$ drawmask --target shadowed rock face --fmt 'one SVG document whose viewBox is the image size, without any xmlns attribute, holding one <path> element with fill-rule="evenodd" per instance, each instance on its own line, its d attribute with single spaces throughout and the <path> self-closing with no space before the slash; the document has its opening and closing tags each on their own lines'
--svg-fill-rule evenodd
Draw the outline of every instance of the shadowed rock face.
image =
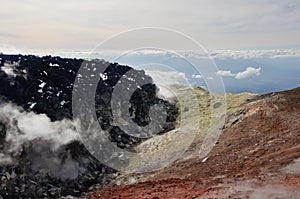
<svg viewBox="0 0 300 199">
<path fill-rule="evenodd" d="M 75 139 L 67 143 L 61 144 L 57 147 L 53 147 L 53 140 L 49 141 L 44 137 L 39 137 L 23 141 L 17 154 L 12 154 L 9 150 L 9 144 L 6 139 L 8 133 L 12 131 L 12 124 L 19 128 L 20 122 L 18 118 L 11 118 L 4 114 L 0 114 L 0 155 L 10 156 L 14 160 L 9 164 L 0 164 L 0 195 L 5 198 L 22 197 L 26 198 L 57 197 L 65 195 L 74 195 L 79 196 L 93 186 L 100 186 L 108 182 L 111 175 L 115 171 L 102 165 L 88 152 L 80 141 Z M 20 115 L 30 111 L 37 115 L 44 114 L 50 119 L 46 124 L 72 119 L 72 95 L 76 74 L 84 60 L 78 59 L 66 59 L 48 56 L 43 57 L 0 54 L 0 102 L 0 106 L 12 102 L 18 109 Z M 87 70 L 92 70 L 94 75 L 105 75 L 98 83 L 95 98 L 95 109 L 101 128 L 109 132 L 111 141 L 115 142 L 118 147 L 129 149 L 143 139 L 128 135 L 117 126 L 113 125 L 113 120 L 110 101 L 114 86 L 124 74 L 133 69 L 127 66 L 122 66 L 115 63 L 111 64 L 102 60 L 92 60 L 86 62 L 88 66 Z M 126 86 L 125 90 L 135 89 L 131 97 L 129 110 L 135 123 L 143 127 L 150 123 L 149 110 L 155 104 L 161 104 L 167 112 L 166 124 L 159 133 L 163 133 L 174 128 L 178 112 L 174 105 L 156 97 L 157 87 L 152 83 L 144 85 L 135 90 L 136 79 L 131 79 L 131 87 Z M 142 78 L 152 82 L 151 78 L 142 71 L 134 71 L 138 78 Z M 108 66 L 103 74 L 98 74 L 96 68 Z M 26 134 L 20 128 L 16 134 Z M 44 131 L 43 127 L 39 130 Z"/>
</svg>

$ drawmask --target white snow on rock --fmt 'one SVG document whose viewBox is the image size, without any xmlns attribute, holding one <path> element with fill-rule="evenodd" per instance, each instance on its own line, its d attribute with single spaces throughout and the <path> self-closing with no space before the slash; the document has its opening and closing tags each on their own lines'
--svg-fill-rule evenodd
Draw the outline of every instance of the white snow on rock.
<svg viewBox="0 0 300 199">
<path fill-rule="evenodd" d="M 130 81 L 136 81 L 132 78 L 130 77 L 126 78 Z"/>
<path fill-rule="evenodd" d="M 43 89 L 43 88 L 46 84 L 47 83 L 43 82 L 38 86 L 42 89 Z"/>
<path fill-rule="evenodd" d="M 50 63 L 49 66 L 52 67 L 59 67 L 59 65 L 57 64 Z"/>
<path fill-rule="evenodd" d="M 32 103 L 29 108 L 31 109 L 35 107 L 34 106 L 38 103 Z"/>
<path fill-rule="evenodd" d="M 108 78 L 107 74 L 103 74 L 101 73 L 99 74 L 101 79 L 104 81 L 108 79 Z"/>
<path fill-rule="evenodd" d="M 63 91 L 59 91 L 56 95 L 58 98 L 62 92 Z"/>
</svg>

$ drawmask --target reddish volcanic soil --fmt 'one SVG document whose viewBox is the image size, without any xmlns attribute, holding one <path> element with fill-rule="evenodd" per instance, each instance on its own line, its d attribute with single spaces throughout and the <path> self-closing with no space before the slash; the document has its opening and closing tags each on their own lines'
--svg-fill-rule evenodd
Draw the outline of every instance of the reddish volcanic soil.
<svg viewBox="0 0 300 199">
<path fill-rule="evenodd" d="M 235 121 L 227 124 L 221 135 L 217 144 L 208 155 L 206 162 L 196 156 L 186 160 L 179 160 L 171 165 L 157 172 L 149 174 L 143 181 L 132 185 L 117 186 L 113 185 L 106 187 L 92 194 L 86 198 L 124 198 L 133 199 L 146 198 L 150 199 L 179 198 L 300 198 L 300 160 L 296 159 L 300 157 L 300 88 L 293 90 L 259 96 L 242 106 L 238 112 L 229 116 L 227 121 Z M 199 147 L 202 143 L 195 143 L 187 153 L 190 153 Z"/>
</svg>

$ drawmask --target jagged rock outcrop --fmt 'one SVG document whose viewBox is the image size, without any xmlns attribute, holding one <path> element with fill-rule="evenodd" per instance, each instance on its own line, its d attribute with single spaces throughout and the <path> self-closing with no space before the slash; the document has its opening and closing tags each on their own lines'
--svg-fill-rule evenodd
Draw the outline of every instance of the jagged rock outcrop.
<svg viewBox="0 0 300 199">
<path fill-rule="evenodd" d="M 101 186 L 109 182 L 111 176 L 115 171 L 103 165 L 91 155 L 80 141 L 75 139 L 67 143 L 57 146 L 51 141 L 42 137 L 38 137 L 22 140 L 18 153 L 12 154 L 7 138 L 7 134 L 11 135 L 13 126 L 18 128 L 15 136 L 24 137 L 28 132 L 23 133 L 19 119 L 0 113 L 0 158 L 10 156 L 12 160 L 8 160 L 9 164 L 4 163 L 0 164 L 0 195 L 4 198 L 55 198 L 67 195 L 79 196 L 90 189 Z M 4 104 L 13 103 L 17 110 L 13 110 L 24 120 L 28 113 L 35 114 L 47 124 L 54 123 L 53 128 L 66 120 L 72 120 L 72 93 L 77 72 L 84 60 L 80 59 L 65 59 L 58 57 L 45 56 L 45 57 L 0 54 L 0 107 Z M 129 149 L 144 139 L 127 135 L 122 129 L 114 125 L 112 116 L 110 100 L 114 87 L 122 76 L 132 68 L 115 63 L 111 64 L 102 60 L 91 60 L 86 62 L 88 65 L 87 70 L 92 70 L 94 75 L 100 75 L 101 77 L 98 83 L 95 98 L 96 115 L 102 128 L 109 132 L 111 141 L 116 143 L 118 147 Z M 155 104 L 162 104 L 167 112 L 166 122 L 159 134 L 174 129 L 178 111 L 174 105 L 156 96 L 157 88 L 154 83 L 150 83 L 140 87 L 135 91 L 130 99 L 130 105 L 129 110 L 135 123 L 143 127 L 150 123 L 149 110 Z M 152 82 L 151 78 L 142 71 L 135 71 L 136 78 L 142 78 Z M 108 66 L 103 74 L 97 73 L 96 68 L 104 65 Z M 129 79 L 132 85 L 123 89 L 135 89 L 135 79 Z M 46 127 L 41 127 L 40 131 L 44 131 Z M 7 110 L 3 107 L 2 111 Z"/>
</svg>

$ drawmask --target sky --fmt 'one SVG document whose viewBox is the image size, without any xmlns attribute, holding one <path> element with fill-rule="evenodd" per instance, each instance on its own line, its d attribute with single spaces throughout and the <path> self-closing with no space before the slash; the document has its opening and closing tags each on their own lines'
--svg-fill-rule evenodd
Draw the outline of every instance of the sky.
<svg viewBox="0 0 300 199">
<path fill-rule="evenodd" d="M 64 57 L 85 57 L 90 56 L 92 51 L 94 57 L 101 58 L 136 67 L 153 62 L 171 70 L 167 72 L 155 70 L 149 73 L 162 84 L 178 82 L 186 82 L 207 88 L 209 80 L 214 83 L 218 77 L 222 77 L 227 92 L 246 92 L 263 93 L 288 89 L 300 86 L 300 36 L 300 0 L 294 0 L 184 0 L 146 0 L 108 0 L 88 0 L 84 1 L 58 0 L 45 1 L 37 0 L 12 0 L 6 1 L 2 0 L 0 16 L 0 52 L 45 55 L 45 54 L 58 55 Z M 121 52 L 110 51 L 110 48 L 119 50 L 124 47 L 129 51 L 141 47 L 154 45 L 159 46 L 164 46 L 164 49 L 181 48 L 183 56 L 196 60 L 194 68 L 184 62 L 168 52 L 161 52 L 156 49 L 146 53 L 139 51 L 130 53 L 117 60 L 113 57 Z M 203 52 L 190 51 L 194 45 L 193 40 L 199 43 L 210 56 L 205 55 L 207 60 L 203 61 Z M 100 42 L 109 43 L 101 46 L 107 51 L 104 53 L 97 52 Z M 146 29 L 153 26 L 159 29 Z M 150 43 L 142 43 L 149 39 Z M 159 31 L 160 27 L 165 31 Z"/>
<path fill-rule="evenodd" d="M 192 37 L 207 49 L 257 49 L 300 48 L 300 0 L 228 0 L 224 1 L 218 0 L 166 0 L 162 1 L 156 0 L 149 1 L 141 0 L 112 0 L 108 1 L 100 0 L 75 1 L 67 0 L 54 0 L 50 1 L 28 0 L 21 1 L 13 0 L 6 1 L 2 0 L 0 16 L 0 45 L 12 46 L 17 49 L 25 50 L 38 49 L 47 49 L 56 50 L 67 49 L 71 50 L 90 49 L 106 39 L 121 32 L 143 27 L 159 27 L 173 29 Z"/>
</svg>

